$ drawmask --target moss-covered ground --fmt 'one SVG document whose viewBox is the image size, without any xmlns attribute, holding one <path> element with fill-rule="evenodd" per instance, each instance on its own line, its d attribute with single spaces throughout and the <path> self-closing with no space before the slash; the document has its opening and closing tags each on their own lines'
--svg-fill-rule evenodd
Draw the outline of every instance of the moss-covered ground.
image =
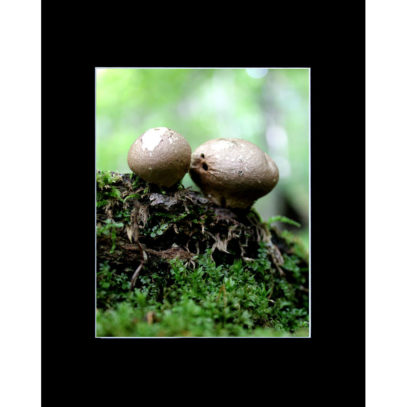
<svg viewBox="0 0 407 407">
<path fill-rule="evenodd" d="M 97 172 L 97 305 L 96 316 L 98 337 L 265 337 L 308 336 L 309 314 L 309 273 L 307 252 L 297 238 L 287 231 L 282 232 L 275 228 L 276 222 L 290 222 L 287 218 L 277 217 L 264 222 L 254 210 L 239 213 L 216 207 L 200 194 L 178 185 L 171 189 L 162 189 L 147 183 L 132 174 L 117 174 L 109 172 Z"/>
</svg>

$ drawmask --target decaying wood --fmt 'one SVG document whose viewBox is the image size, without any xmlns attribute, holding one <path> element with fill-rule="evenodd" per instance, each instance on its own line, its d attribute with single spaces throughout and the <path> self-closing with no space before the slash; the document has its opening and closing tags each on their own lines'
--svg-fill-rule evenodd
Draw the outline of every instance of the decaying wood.
<svg viewBox="0 0 407 407">
<path fill-rule="evenodd" d="M 264 242 L 269 251 L 271 261 L 275 264 L 275 268 L 282 273 L 281 266 L 284 261 L 282 254 L 288 249 L 283 239 L 278 239 L 278 235 L 271 235 L 269 230 L 254 211 L 234 211 L 216 206 L 200 193 L 190 189 L 160 190 L 151 185 L 146 189 L 145 185 L 135 185 L 131 174 L 114 174 L 114 182 L 110 185 L 98 185 L 98 199 L 107 196 L 103 205 L 98 205 L 97 214 L 97 224 L 99 232 L 105 226 L 107 233 L 97 233 L 97 263 L 109 262 L 112 267 L 127 268 L 134 271 L 131 279 L 133 288 L 140 273 L 152 261 L 167 261 L 175 258 L 192 262 L 194 257 L 209 249 L 214 258 L 222 257 L 223 262 L 239 257 L 247 259 L 256 257 L 260 241 Z M 114 229 L 114 236 L 106 226 L 110 223 Z M 117 193 L 111 195 L 113 187 Z"/>
</svg>

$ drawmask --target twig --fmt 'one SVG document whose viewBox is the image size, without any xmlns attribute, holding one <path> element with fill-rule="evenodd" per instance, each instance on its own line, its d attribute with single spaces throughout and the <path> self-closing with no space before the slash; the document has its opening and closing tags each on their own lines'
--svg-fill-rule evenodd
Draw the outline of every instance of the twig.
<svg viewBox="0 0 407 407">
<path fill-rule="evenodd" d="M 131 279 L 131 290 L 133 289 L 136 283 L 137 279 L 144 264 L 144 259 L 137 268 L 133 275 Z"/>
</svg>

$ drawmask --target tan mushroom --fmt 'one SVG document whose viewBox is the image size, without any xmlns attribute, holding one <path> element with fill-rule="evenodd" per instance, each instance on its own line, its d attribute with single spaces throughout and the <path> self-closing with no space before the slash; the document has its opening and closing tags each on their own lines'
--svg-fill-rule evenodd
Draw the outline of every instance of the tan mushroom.
<svg viewBox="0 0 407 407">
<path fill-rule="evenodd" d="M 191 155 L 191 147 L 185 138 L 178 133 L 166 127 L 152 128 L 143 133 L 131 146 L 129 150 L 127 159 L 129 167 L 132 171 L 146 181 L 160 186 L 171 187 L 181 180 L 188 171 L 190 165 Z"/>
<path fill-rule="evenodd" d="M 220 138 L 205 142 L 192 153 L 190 173 L 192 179 L 208 197 L 219 206 L 234 208 L 248 208 L 259 198 L 270 192 L 276 185 L 279 179 L 279 171 L 274 161 L 267 154 L 254 144 L 246 140 L 234 138 Z"/>
</svg>

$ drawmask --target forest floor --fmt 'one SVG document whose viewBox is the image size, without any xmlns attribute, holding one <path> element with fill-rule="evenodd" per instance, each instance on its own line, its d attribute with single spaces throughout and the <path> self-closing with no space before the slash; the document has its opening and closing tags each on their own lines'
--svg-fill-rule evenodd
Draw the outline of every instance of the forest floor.
<svg viewBox="0 0 407 407">
<path fill-rule="evenodd" d="M 281 215 L 263 222 L 254 209 L 240 212 L 218 207 L 201 194 L 179 184 L 171 189 L 160 188 L 145 182 L 133 174 L 124 174 L 97 171 L 97 206 L 96 337 L 309 337 L 309 268 L 308 251 L 299 239 L 289 231 L 277 229 L 276 223 L 294 223 Z"/>
</svg>

